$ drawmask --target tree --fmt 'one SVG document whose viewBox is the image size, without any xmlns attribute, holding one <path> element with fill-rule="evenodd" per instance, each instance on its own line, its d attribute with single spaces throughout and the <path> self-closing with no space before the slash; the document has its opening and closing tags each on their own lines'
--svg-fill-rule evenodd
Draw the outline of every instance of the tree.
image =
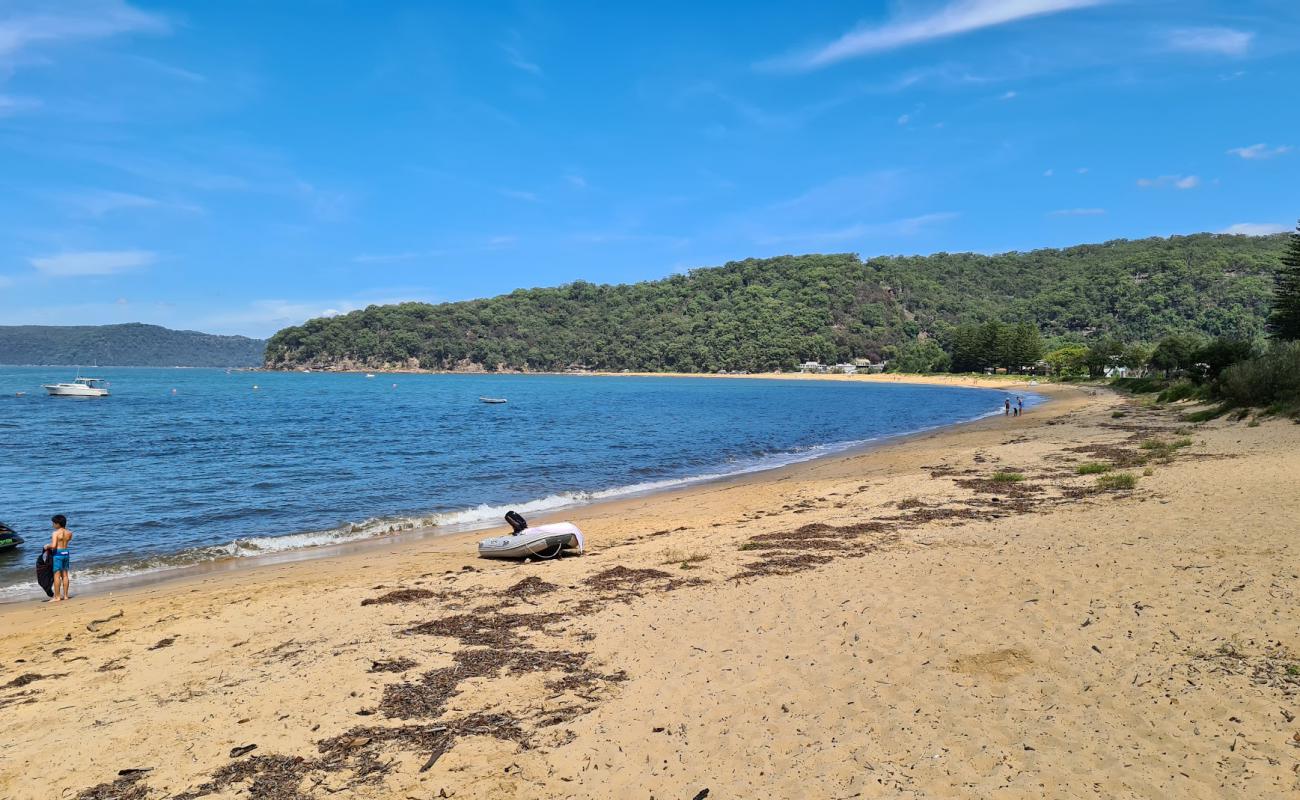
<svg viewBox="0 0 1300 800">
<path fill-rule="evenodd" d="M 1202 348 L 1203 340 L 1194 334 L 1171 334 L 1161 339 L 1153 351 L 1150 363 L 1152 367 L 1163 371 L 1166 378 L 1177 372 L 1189 371 L 1195 366 L 1197 353 Z"/>
<path fill-rule="evenodd" d="M 1093 344 L 1088 350 L 1085 359 L 1086 366 L 1090 377 L 1096 378 L 1104 375 L 1107 368 L 1118 366 L 1123 354 L 1124 347 L 1120 341 L 1112 337 L 1106 337 Z"/>
<path fill-rule="evenodd" d="M 1255 357 L 1257 353 L 1254 343 L 1246 339 L 1234 337 L 1219 337 L 1204 345 L 1194 354 L 1193 359 L 1197 365 L 1204 365 L 1204 376 L 1212 380 L 1217 379 L 1223 370 L 1232 365 Z"/>
<path fill-rule="evenodd" d="M 948 370 L 951 364 L 951 357 L 933 339 L 926 339 L 905 344 L 899 348 L 897 354 L 889 363 L 890 372 L 915 373 L 923 373 L 942 372 Z"/>
<path fill-rule="evenodd" d="M 1268 323 L 1270 335 L 1276 339 L 1287 341 L 1300 340 L 1300 224 L 1298 222 L 1296 231 L 1290 235 L 1288 248 L 1282 259 L 1283 267 L 1276 273 L 1272 310 Z"/>
<path fill-rule="evenodd" d="M 1044 358 L 1053 374 L 1063 377 L 1075 377 L 1086 375 L 1088 371 L 1087 362 L 1089 348 L 1082 345 L 1068 345 L 1047 353 Z"/>
</svg>

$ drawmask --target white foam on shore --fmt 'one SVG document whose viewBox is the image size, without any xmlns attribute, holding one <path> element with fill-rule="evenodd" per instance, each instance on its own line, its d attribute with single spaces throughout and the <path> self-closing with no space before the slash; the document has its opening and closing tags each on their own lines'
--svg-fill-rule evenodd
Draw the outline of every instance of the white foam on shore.
<svg viewBox="0 0 1300 800">
<path fill-rule="evenodd" d="M 890 439 L 914 435 L 1002 414 L 1000 405 L 991 411 L 969 418 L 872 438 L 811 446 L 761 457 L 733 468 L 685 477 L 650 481 L 598 490 L 563 492 L 532 500 L 505 504 L 484 504 L 464 509 L 414 516 L 375 518 L 330 529 L 275 536 L 261 536 L 236 539 L 227 544 L 191 548 L 174 554 L 74 569 L 72 575 L 74 585 L 86 585 L 168 571 L 216 560 L 264 556 L 361 541 L 419 529 L 450 533 L 497 527 L 507 511 L 514 510 L 526 516 L 553 512 L 609 500 L 653 493 L 770 470 L 835 454 Z M 32 582 L 0 587 L 0 603 L 44 596 Z M 1026 406 L 1037 405 L 1042 401 L 1040 396 L 1026 394 Z"/>
</svg>

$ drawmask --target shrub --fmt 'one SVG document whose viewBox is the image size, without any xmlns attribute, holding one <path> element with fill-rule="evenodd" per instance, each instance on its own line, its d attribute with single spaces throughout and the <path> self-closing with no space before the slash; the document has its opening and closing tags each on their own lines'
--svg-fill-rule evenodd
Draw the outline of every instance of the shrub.
<svg viewBox="0 0 1300 800">
<path fill-rule="evenodd" d="M 1002 483 L 1012 483 L 1019 482 L 1024 480 L 1024 474 L 1013 472 L 996 472 L 991 477 L 991 481 Z"/>
<path fill-rule="evenodd" d="M 1215 386 L 1216 394 L 1232 407 L 1265 407 L 1275 404 L 1289 405 L 1300 403 L 1300 342 L 1276 343 L 1271 350 L 1263 356 L 1233 365 L 1224 369 Z"/>
<path fill-rule="evenodd" d="M 1131 473 L 1111 473 L 1098 476 L 1097 487 L 1103 490 L 1132 490 L 1136 485 L 1139 478 Z"/>
<path fill-rule="evenodd" d="M 1078 465 L 1076 468 L 1076 474 L 1082 475 L 1099 474 L 1108 472 L 1112 469 L 1111 465 L 1093 462 Z"/>
<path fill-rule="evenodd" d="M 1203 396 L 1204 389 L 1191 381 L 1183 380 L 1170 385 L 1158 394 L 1157 401 L 1161 403 L 1175 402 Z"/>
</svg>

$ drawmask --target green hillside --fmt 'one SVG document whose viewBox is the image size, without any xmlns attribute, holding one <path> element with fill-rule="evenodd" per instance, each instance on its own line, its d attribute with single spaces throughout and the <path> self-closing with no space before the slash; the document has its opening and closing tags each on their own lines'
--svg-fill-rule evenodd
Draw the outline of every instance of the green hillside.
<svg viewBox="0 0 1300 800">
<path fill-rule="evenodd" d="M 178 331 L 152 325 L 131 323 L 116 325 L 92 326 L 0 326 L 0 364 L 23 365 L 202 367 L 240 367 L 259 366 L 263 360 L 265 341 L 239 336 L 222 336 L 191 331 Z"/>
<path fill-rule="evenodd" d="M 790 256 L 744 260 L 655 281 L 624 285 L 598 285 L 580 281 L 560 287 L 521 290 L 489 299 L 434 305 L 419 303 L 378 306 L 281 330 L 267 342 L 266 365 L 279 368 L 561 369 L 575 363 L 606 370 L 693 371 L 787 369 L 808 358 L 830 363 L 853 357 L 887 357 L 919 337 L 944 337 L 956 325 L 994 320 L 1035 324 L 1048 339 L 1082 341 L 1104 334 L 1130 341 L 1151 341 L 1171 331 L 1260 336 L 1276 270 L 1286 246 L 1286 236 L 1256 237 L 1200 234 L 986 256 L 971 253 L 862 259 L 852 254 Z"/>
</svg>

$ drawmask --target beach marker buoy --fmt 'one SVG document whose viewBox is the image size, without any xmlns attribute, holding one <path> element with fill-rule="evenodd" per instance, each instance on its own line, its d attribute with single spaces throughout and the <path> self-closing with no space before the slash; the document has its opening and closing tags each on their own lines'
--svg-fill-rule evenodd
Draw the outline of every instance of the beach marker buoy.
<svg viewBox="0 0 1300 800">
<path fill-rule="evenodd" d="M 257 385 L 253 385 L 253 390 L 258 390 L 260 387 Z"/>
</svg>

